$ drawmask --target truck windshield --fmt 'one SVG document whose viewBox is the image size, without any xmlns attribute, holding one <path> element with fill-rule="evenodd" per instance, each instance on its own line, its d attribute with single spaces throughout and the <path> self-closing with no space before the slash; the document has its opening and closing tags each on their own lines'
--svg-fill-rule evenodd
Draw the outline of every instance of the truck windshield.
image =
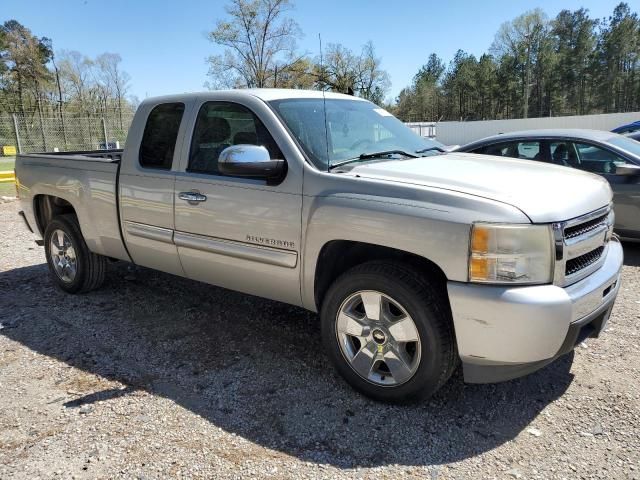
<svg viewBox="0 0 640 480">
<path fill-rule="evenodd" d="M 406 152 L 415 156 L 435 155 L 442 151 L 439 143 L 419 136 L 388 112 L 367 101 L 339 99 L 326 99 L 326 130 L 323 98 L 310 98 L 274 100 L 270 102 L 313 163 L 321 170 L 327 170 L 332 166 L 353 159 L 363 160 L 372 158 L 376 152 Z M 400 154 L 394 154 L 395 158 L 407 158 Z"/>
</svg>

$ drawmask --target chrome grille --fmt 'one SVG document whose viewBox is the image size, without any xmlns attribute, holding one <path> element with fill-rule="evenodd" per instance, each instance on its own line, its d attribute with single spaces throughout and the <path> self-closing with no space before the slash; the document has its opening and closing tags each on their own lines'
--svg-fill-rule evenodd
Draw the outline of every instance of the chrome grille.
<svg viewBox="0 0 640 480">
<path fill-rule="evenodd" d="M 565 275 L 570 276 L 591 265 L 599 260 L 604 250 L 604 246 L 601 246 L 587 253 L 575 258 L 571 259 L 566 262 Z"/>
<path fill-rule="evenodd" d="M 564 228 L 564 235 L 565 239 L 570 239 L 575 238 L 597 229 L 602 226 L 606 225 L 606 220 L 608 215 L 608 211 L 607 213 L 598 217 L 594 219 L 580 224 Z"/>
<path fill-rule="evenodd" d="M 576 282 L 586 277 L 599 268 L 606 254 L 607 246 L 613 231 L 614 215 L 609 206 L 582 216 L 563 222 L 553 224 L 556 261 L 554 279 L 555 285 L 566 286 Z"/>
</svg>

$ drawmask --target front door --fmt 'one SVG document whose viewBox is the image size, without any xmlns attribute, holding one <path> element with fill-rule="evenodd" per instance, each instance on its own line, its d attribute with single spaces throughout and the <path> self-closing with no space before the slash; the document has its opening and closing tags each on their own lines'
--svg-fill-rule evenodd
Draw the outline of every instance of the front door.
<svg viewBox="0 0 640 480">
<path fill-rule="evenodd" d="M 634 175 L 616 175 L 616 165 L 632 164 L 618 154 L 596 145 L 575 142 L 575 146 L 579 164 L 578 168 L 601 175 L 608 180 L 614 193 L 615 229 L 621 236 L 640 238 L 640 186 L 639 177 Z"/>
<path fill-rule="evenodd" d="M 174 241 L 177 246 L 182 267 L 188 277 L 234 290 L 296 304 L 300 304 L 300 255 L 302 188 L 301 173 L 290 169 L 282 182 L 277 185 L 267 185 L 264 180 L 220 176 L 217 163 L 220 152 L 230 145 L 249 144 L 265 146 L 273 158 L 283 158 L 280 149 L 261 120 L 248 106 L 232 102 L 210 101 L 201 104 L 188 148 L 184 149 L 187 156 L 184 171 L 177 173 L 175 187 L 175 228 Z"/>
</svg>

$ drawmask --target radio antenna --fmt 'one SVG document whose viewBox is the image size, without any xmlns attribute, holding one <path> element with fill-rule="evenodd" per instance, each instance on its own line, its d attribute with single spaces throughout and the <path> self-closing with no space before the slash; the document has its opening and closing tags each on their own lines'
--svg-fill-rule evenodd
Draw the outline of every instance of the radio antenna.
<svg viewBox="0 0 640 480">
<path fill-rule="evenodd" d="M 325 89 L 326 87 L 324 79 L 325 72 L 324 68 L 323 57 L 323 53 L 321 35 L 319 32 L 318 36 L 319 40 L 320 58 L 320 68 L 321 70 L 320 87 L 322 91 L 323 101 L 323 109 L 324 123 L 327 160 L 327 171 L 330 171 L 329 143 L 328 126 L 327 117 L 326 98 Z"/>
</svg>

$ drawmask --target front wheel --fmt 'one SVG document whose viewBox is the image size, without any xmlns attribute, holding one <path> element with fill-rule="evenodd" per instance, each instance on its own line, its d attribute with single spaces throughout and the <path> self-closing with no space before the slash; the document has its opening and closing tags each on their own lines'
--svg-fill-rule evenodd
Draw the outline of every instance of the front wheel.
<svg viewBox="0 0 640 480">
<path fill-rule="evenodd" d="M 75 215 L 61 215 L 52 219 L 46 228 L 44 236 L 45 253 L 51 276 L 56 286 L 69 293 L 85 292 L 98 288 L 104 282 L 106 267 L 106 261 L 105 257 L 91 252 L 86 245 Z"/>
<path fill-rule="evenodd" d="M 321 314 L 323 340 L 333 364 L 351 386 L 366 395 L 380 401 L 399 402 L 423 399 L 432 395 L 449 379 L 458 362 L 450 310 L 442 289 L 433 281 L 406 265 L 386 262 L 369 262 L 353 268 L 341 276 L 330 288 L 323 302 Z"/>
</svg>

